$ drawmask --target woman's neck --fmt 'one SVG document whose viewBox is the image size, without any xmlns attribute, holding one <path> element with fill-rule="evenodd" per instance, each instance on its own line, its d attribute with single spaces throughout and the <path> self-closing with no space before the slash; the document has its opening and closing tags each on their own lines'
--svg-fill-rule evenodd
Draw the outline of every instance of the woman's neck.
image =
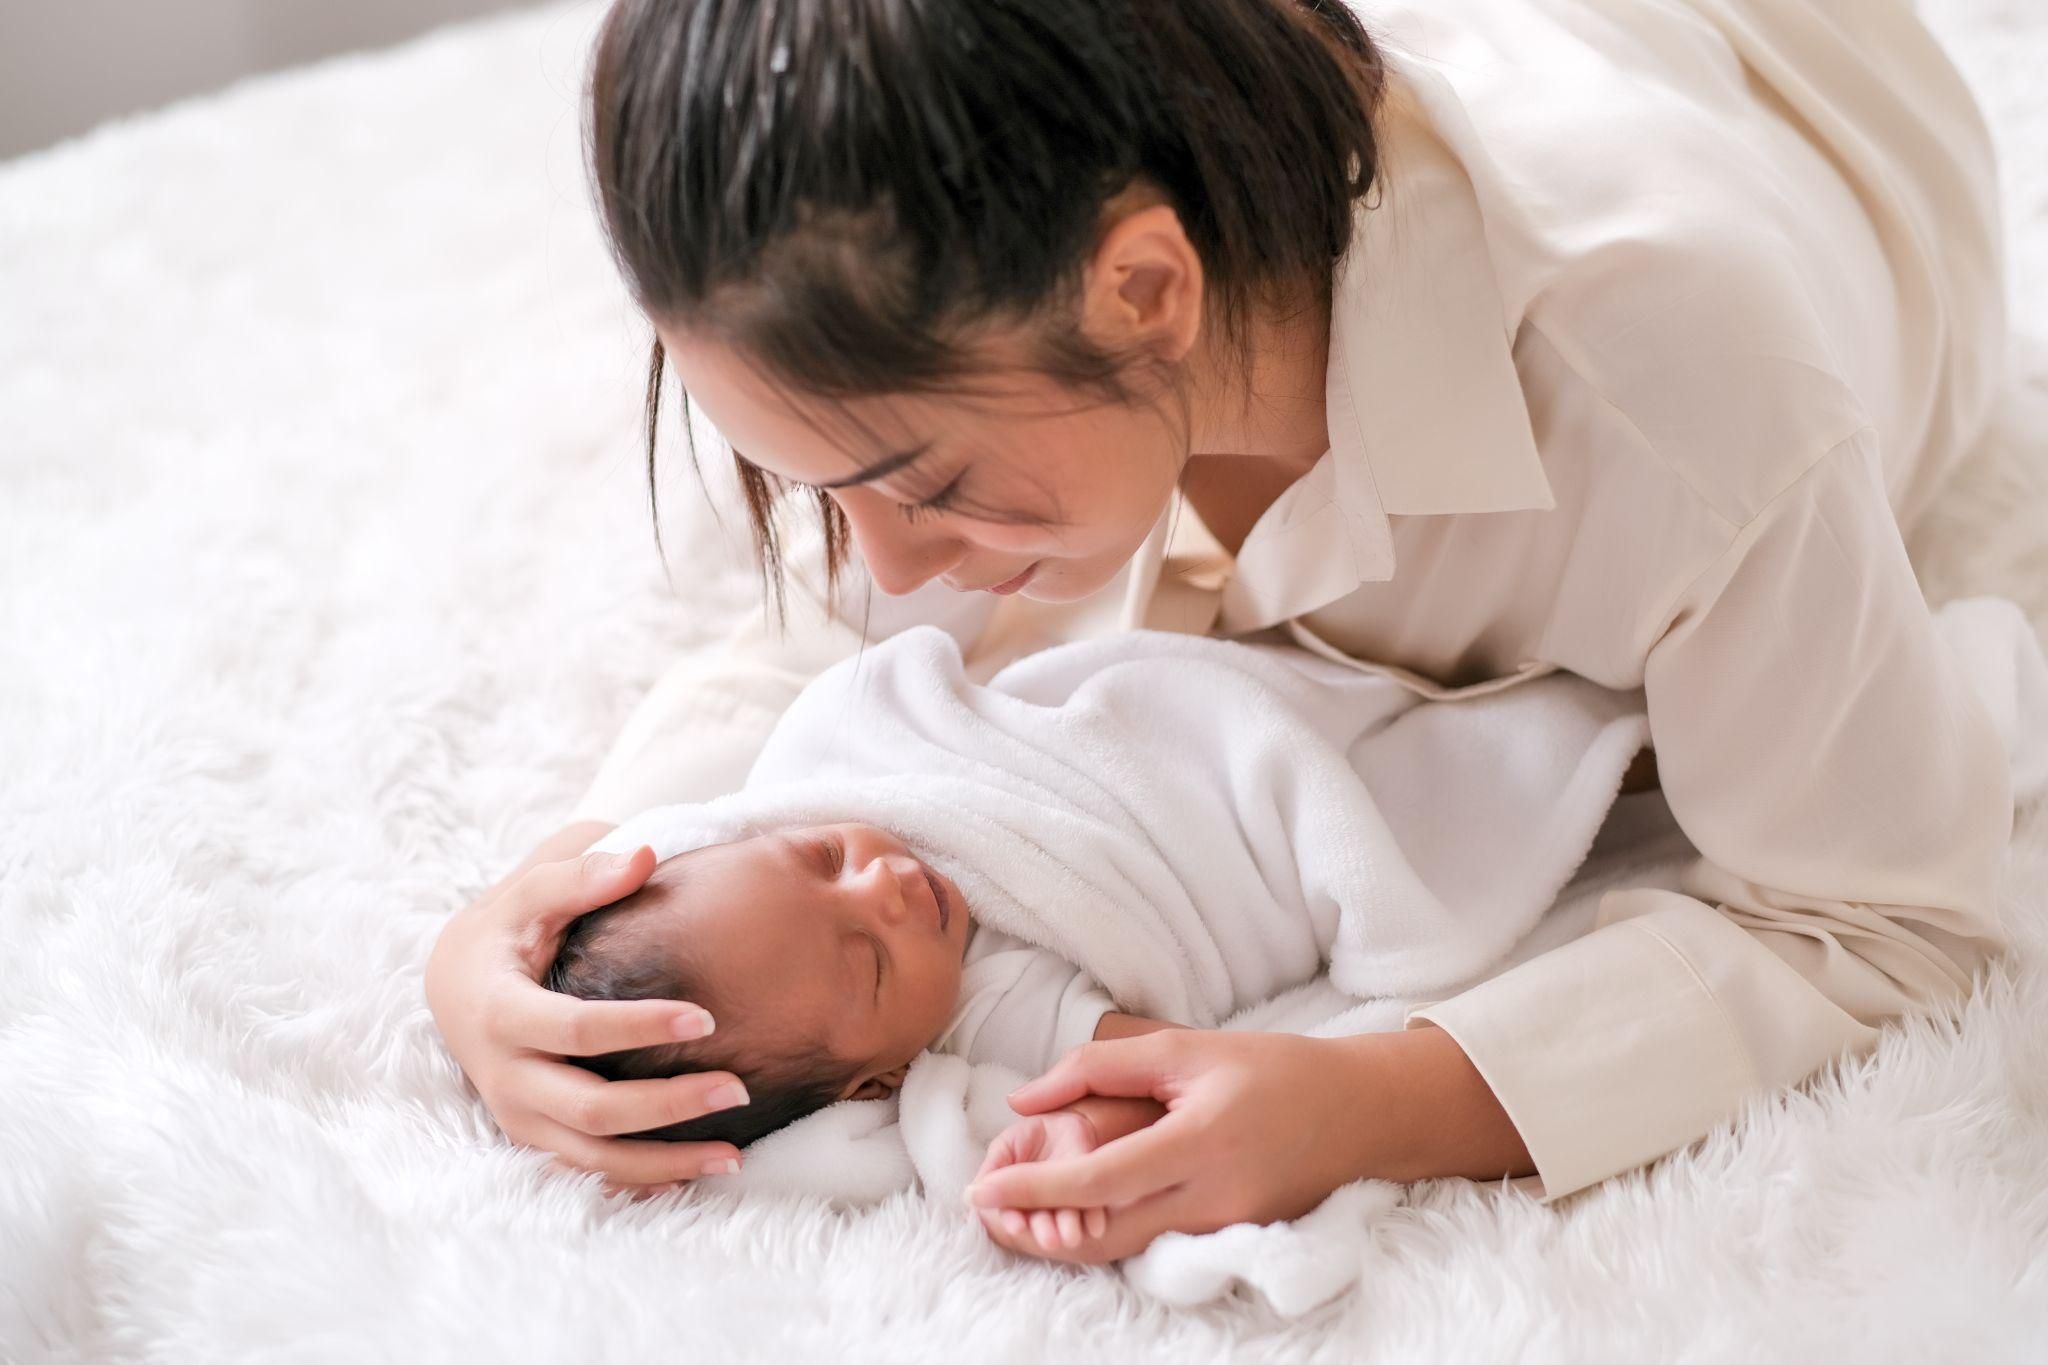
<svg viewBox="0 0 2048 1365">
<path fill-rule="evenodd" d="M 1192 392 L 1191 459 L 1269 462 L 1294 478 L 1309 470 L 1327 449 L 1326 400 L 1330 296 L 1321 291 L 1313 300 L 1296 307 L 1261 311 L 1251 322 L 1246 353 L 1226 343 L 1217 327 L 1206 328 L 1189 363 Z"/>
<path fill-rule="evenodd" d="M 1248 369 L 1239 352 L 1212 339 L 1191 359 L 1192 404 L 1191 456 L 1181 478 L 1181 490 L 1216 540 L 1235 556 L 1252 527 L 1283 491 L 1311 468 L 1328 448 L 1325 402 L 1328 343 L 1328 297 L 1317 305 L 1263 317 L 1251 327 Z"/>
</svg>

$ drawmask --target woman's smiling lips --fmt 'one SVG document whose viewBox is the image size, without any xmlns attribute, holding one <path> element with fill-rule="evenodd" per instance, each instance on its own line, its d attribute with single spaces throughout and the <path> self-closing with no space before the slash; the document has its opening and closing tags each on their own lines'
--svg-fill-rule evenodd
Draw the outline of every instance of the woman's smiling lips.
<svg viewBox="0 0 2048 1365">
<path fill-rule="evenodd" d="M 1001 583 L 991 586 L 985 590 L 998 595 L 1011 595 L 1022 589 L 1030 580 L 1039 566 L 1036 561 L 1020 573 Z"/>
</svg>

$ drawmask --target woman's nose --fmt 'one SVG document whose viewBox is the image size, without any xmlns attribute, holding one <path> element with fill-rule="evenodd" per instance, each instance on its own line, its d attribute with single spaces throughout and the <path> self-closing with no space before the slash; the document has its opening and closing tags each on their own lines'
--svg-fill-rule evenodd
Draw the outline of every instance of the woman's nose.
<svg viewBox="0 0 2048 1365">
<path fill-rule="evenodd" d="M 832 495 L 845 516 L 857 551 L 875 585 L 890 596 L 906 595 L 956 566 L 965 557 L 966 547 L 949 533 L 916 527 L 905 520 L 899 505 L 882 494 L 861 487 L 835 491 Z"/>
</svg>

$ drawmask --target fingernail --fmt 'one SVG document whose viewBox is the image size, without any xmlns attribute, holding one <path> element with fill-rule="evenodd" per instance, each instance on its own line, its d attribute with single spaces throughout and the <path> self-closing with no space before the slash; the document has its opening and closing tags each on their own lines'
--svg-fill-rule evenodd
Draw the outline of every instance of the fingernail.
<svg viewBox="0 0 2048 1365">
<path fill-rule="evenodd" d="M 687 1041 L 709 1036 L 715 1031 L 715 1022 L 707 1012 L 700 1010 L 692 1010 L 678 1014 L 672 1022 L 672 1032 L 677 1039 Z"/>
<path fill-rule="evenodd" d="M 736 1159 L 725 1158 L 708 1162 L 702 1169 L 702 1174 L 706 1176 L 723 1175 L 737 1175 L 740 1170 L 740 1164 Z"/>
<path fill-rule="evenodd" d="M 998 1202 L 996 1195 L 992 1189 L 976 1185 L 970 1185 L 966 1193 L 968 1200 L 973 1205 L 985 1207 L 995 1206 Z"/>
<path fill-rule="evenodd" d="M 715 1110 L 719 1110 L 746 1105 L 750 1102 L 750 1097 L 743 1084 L 737 1081 L 728 1081 L 713 1088 L 707 1096 L 707 1103 Z"/>
</svg>

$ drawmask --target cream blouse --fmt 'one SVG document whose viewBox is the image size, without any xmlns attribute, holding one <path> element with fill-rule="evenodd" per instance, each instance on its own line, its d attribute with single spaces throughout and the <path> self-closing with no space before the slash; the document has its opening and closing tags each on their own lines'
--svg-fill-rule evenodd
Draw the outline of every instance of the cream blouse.
<svg viewBox="0 0 2048 1365">
<path fill-rule="evenodd" d="M 1990 723 L 1938 643 L 1899 532 L 1982 424 L 2000 367 L 2004 329 L 1995 184 L 1986 130 L 1960 78 L 1901 1 L 1432 0 L 1358 6 L 1390 57 L 1384 179 L 1335 286 L 1327 397 L 1329 451 L 1256 522 L 1232 564 L 1186 508 L 1165 518 L 1117 585 L 1069 607 L 926 590 L 876 605 L 870 633 L 930 620 L 955 631 L 980 675 L 1047 643 L 1139 626 L 1288 639 L 1451 698 L 1565 669 L 1615 689 L 1644 689 L 1665 797 L 1699 854 L 1682 889 L 1609 892 L 1591 932 L 1407 1017 L 1451 1032 L 1496 1092 L 1531 1152 L 1546 1201 L 1640 1165 L 1703 1135 L 1749 1098 L 1872 1045 L 1881 1020 L 1957 999 L 2004 940 L 1993 891 L 2012 816 L 2008 771 Z M 807 679 L 858 644 L 813 591 L 794 593 L 787 636 L 750 617 L 721 651 L 684 659 L 659 683 L 623 732 L 577 813 L 616 822 L 656 802 L 704 798 L 736 787 L 774 719 Z"/>
</svg>

